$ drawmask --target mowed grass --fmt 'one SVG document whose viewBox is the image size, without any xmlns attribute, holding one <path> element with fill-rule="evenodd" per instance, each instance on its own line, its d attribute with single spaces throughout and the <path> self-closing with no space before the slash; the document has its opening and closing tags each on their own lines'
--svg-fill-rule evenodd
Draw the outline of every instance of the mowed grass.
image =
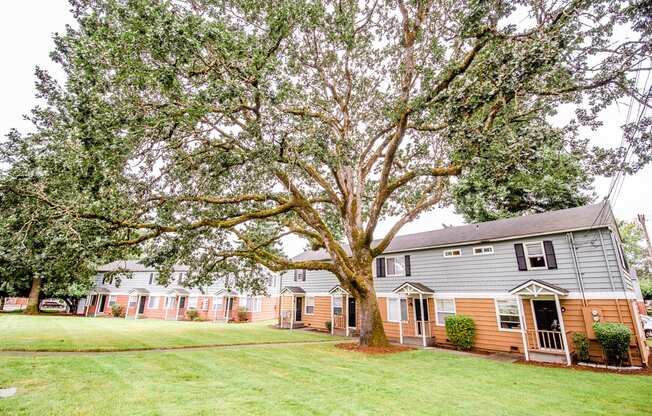
<svg viewBox="0 0 652 416">
<path fill-rule="evenodd" d="M 385 356 L 369 356 L 337 349 L 331 344 L 266 346 L 166 352 L 139 352 L 106 355 L 14 357 L 0 355 L 0 386 L 17 386 L 17 396 L 0 400 L 0 415 L 206 415 L 229 414 L 271 415 L 406 415 L 416 414 L 441 415 L 649 415 L 652 404 L 652 377 L 610 374 L 494 362 L 480 358 L 460 356 L 451 353 L 421 350 Z"/>
<path fill-rule="evenodd" d="M 272 322 L 263 322 L 247 324 L 229 324 L 206 322 L 182 322 L 155 320 L 129 320 L 113 318 L 93 318 L 50 316 L 32 316 L 12 314 L 0 314 L 0 350 L 49 351 L 106 351 L 159 348 L 172 348 L 194 346 L 244 344 L 251 343 L 296 342 L 328 340 L 333 340 L 327 335 L 302 331 L 277 330 L 269 327 Z"/>
</svg>

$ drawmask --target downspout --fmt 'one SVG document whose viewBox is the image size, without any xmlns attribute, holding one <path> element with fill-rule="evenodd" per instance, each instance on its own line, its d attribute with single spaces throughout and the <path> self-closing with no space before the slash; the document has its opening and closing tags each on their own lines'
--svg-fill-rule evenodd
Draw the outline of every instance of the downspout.
<svg viewBox="0 0 652 416">
<path fill-rule="evenodd" d="M 574 238 L 572 233 L 567 233 L 567 238 L 571 252 L 572 259 L 576 274 L 578 285 L 581 293 L 583 305 L 588 306 L 586 298 L 585 293 L 582 276 L 582 272 L 577 257 L 575 246 Z"/>
<path fill-rule="evenodd" d="M 616 287 L 612 275 L 612 271 L 610 266 L 609 261 L 604 244 L 604 238 L 603 240 L 602 230 L 598 230 L 602 250 L 607 269 L 610 283 L 612 288 L 612 292 L 616 292 Z M 615 301 L 619 318 L 619 322 L 623 324 L 623 319 L 619 300 L 616 297 Z M 623 291 L 625 289 L 623 286 Z"/>
</svg>

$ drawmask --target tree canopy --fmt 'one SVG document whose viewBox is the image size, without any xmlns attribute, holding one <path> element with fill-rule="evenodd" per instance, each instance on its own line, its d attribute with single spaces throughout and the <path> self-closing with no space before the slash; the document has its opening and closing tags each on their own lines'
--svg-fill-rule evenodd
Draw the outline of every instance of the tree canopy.
<svg viewBox="0 0 652 416">
<path fill-rule="evenodd" d="M 591 149 L 576 133 L 577 125 L 595 126 L 599 111 L 625 97 L 648 107 L 649 91 L 640 91 L 636 73 L 649 70 L 650 14 L 644 3 L 601 1 L 304 1 L 226 1 L 76 0 L 71 3 L 79 26 L 57 37 L 53 59 L 63 67 L 67 80 L 60 86 L 44 71 L 37 71 L 39 92 L 47 104 L 32 113 L 39 132 L 24 137 L 14 131 L 9 139 L 28 155 L 36 149 L 56 155 L 56 168 L 48 167 L 48 181 L 58 181 L 56 195 L 42 194 L 28 184 L 21 190 L 53 208 L 70 224 L 92 224 L 110 247 L 144 246 L 149 260 L 165 268 L 178 261 L 191 265 L 190 281 L 201 285 L 237 270 L 328 270 L 360 302 L 361 344 L 386 344 L 373 286 L 372 259 L 382 253 L 404 225 L 434 207 L 449 204 L 453 196 L 476 208 L 483 201 L 494 207 L 478 215 L 498 216 L 516 202 L 504 193 L 528 188 L 530 176 L 540 187 L 541 209 L 557 206 L 571 190 L 585 187 L 587 179 L 577 169 L 634 171 L 650 160 L 649 118 L 641 117 L 625 126 L 623 146 L 612 149 Z M 311 249 L 325 249 L 333 261 L 294 261 L 283 256 L 280 241 L 289 234 L 304 238 Z M 554 130 L 546 122 L 563 103 L 579 105 L 577 116 L 567 128 Z M 398 218 L 387 234 L 373 241 L 380 220 Z M 551 169 L 558 180 L 574 179 L 562 189 L 549 186 Z M 633 34 L 632 39 L 619 39 L 614 32 L 624 27 Z M 489 196 L 474 197 L 478 188 Z"/>
</svg>

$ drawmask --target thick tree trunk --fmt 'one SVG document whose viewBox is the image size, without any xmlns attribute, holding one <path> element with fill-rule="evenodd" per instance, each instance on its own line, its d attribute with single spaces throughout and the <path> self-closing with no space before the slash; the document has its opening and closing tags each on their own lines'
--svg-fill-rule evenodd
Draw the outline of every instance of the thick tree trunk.
<svg viewBox="0 0 652 416">
<path fill-rule="evenodd" d="M 41 279 L 37 277 L 33 277 L 32 281 L 32 285 L 30 290 L 28 302 L 25 312 L 25 314 L 34 315 L 39 313 L 40 294 L 41 288 Z"/>
<path fill-rule="evenodd" d="M 385 333 L 376 295 L 375 290 L 371 290 L 366 295 L 356 299 L 360 318 L 360 346 L 384 347 L 390 345 Z"/>
</svg>

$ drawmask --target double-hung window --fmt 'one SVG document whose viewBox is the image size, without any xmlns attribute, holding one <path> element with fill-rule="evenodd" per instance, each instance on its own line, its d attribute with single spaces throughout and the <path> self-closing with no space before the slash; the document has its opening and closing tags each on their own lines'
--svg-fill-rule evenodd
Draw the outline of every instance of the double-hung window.
<svg viewBox="0 0 652 416">
<path fill-rule="evenodd" d="M 151 309 L 158 309 L 159 307 L 159 299 L 161 299 L 157 296 L 150 296 L 149 299 L 148 308 Z"/>
<path fill-rule="evenodd" d="M 137 302 L 137 296 L 135 295 L 131 295 L 130 297 L 129 295 L 128 307 L 135 307 Z"/>
<path fill-rule="evenodd" d="M 262 298 L 258 297 L 250 297 L 246 298 L 242 298 L 240 301 L 244 303 L 241 306 L 245 308 L 247 311 L 252 312 L 260 312 L 261 310 Z"/>
<path fill-rule="evenodd" d="M 221 310 L 223 297 L 219 296 L 215 296 L 214 298 L 213 296 L 212 310 L 214 311 L 220 309 Z"/>
<path fill-rule="evenodd" d="M 306 281 L 306 270 L 304 269 L 298 269 L 294 270 L 294 281 L 298 282 L 301 281 Z"/>
<path fill-rule="evenodd" d="M 115 295 L 110 295 L 109 300 L 109 307 L 111 307 L 116 304 L 117 300 L 117 296 Z"/>
<path fill-rule="evenodd" d="M 154 273 L 150 273 L 149 276 L 149 285 L 153 285 L 154 283 L 155 275 Z"/>
<path fill-rule="evenodd" d="M 411 269 L 410 258 L 409 254 L 404 256 L 396 256 L 380 257 L 376 258 L 375 271 L 376 277 L 409 276 L 411 275 Z"/>
<path fill-rule="evenodd" d="M 338 297 L 333 297 L 333 311 L 334 315 L 342 315 L 343 310 L 342 307 L 342 297 L 340 296 L 336 296 Z"/>
<path fill-rule="evenodd" d="M 198 297 L 194 296 L 195 297 L 189 297 L 188 308 L 191 308 L 196 309 L 198 304 Z"/>
<path fill-rule="evenodd" d="M 204 297 L 202 300 L 202 310 L 208 310 L 209 305 L 209 301 L 208 297 Z"/>
<path fill-rule="evenodd" d="M 436 309 L 436 324 L 440 326 L 445 326 L 445 319 L 449 316 L 453 316 L 456 312 L 455 307 L 455 303 L 454 299 L 436 299 L 435 305 Z"/>
<path fill-rule="evenodd" d="M 524 246 L 528 269 L 543 269 L 547 268 L 546 259 L 543 244 L 542 242 L 535 242 L 533 243 L 525 243 Z"/>
<path fill-rule="evenodd" d="M 315 297 L 313 296 L 307 296 L 305 299 L 305 314 L 310 315 L 314 314 L 315 304 Z"/>
<path fill-rule="evenodd" d="M 518 301 L 513 299 L 496 299 L 496 310 L 499 329 L 504 330 L 520 330 L 521 326 L 519 312 Z"/>
<path fill-rule="evenodd" d="M 174 303 L 175 298 L 171 297 L 166 297 L 165 300 L 165 308 L 168 309 L 173 309 Z"/>
<path fill-rule="evenodd" d="M 387 303 L 388 311 L 387 315 L 388 317 L 388 321 L 392 322 L 407 321 L 408 319 L 408 312 L 407 301 L 406 299 L 392 298 L 387 298 Z"/>
</svg>

